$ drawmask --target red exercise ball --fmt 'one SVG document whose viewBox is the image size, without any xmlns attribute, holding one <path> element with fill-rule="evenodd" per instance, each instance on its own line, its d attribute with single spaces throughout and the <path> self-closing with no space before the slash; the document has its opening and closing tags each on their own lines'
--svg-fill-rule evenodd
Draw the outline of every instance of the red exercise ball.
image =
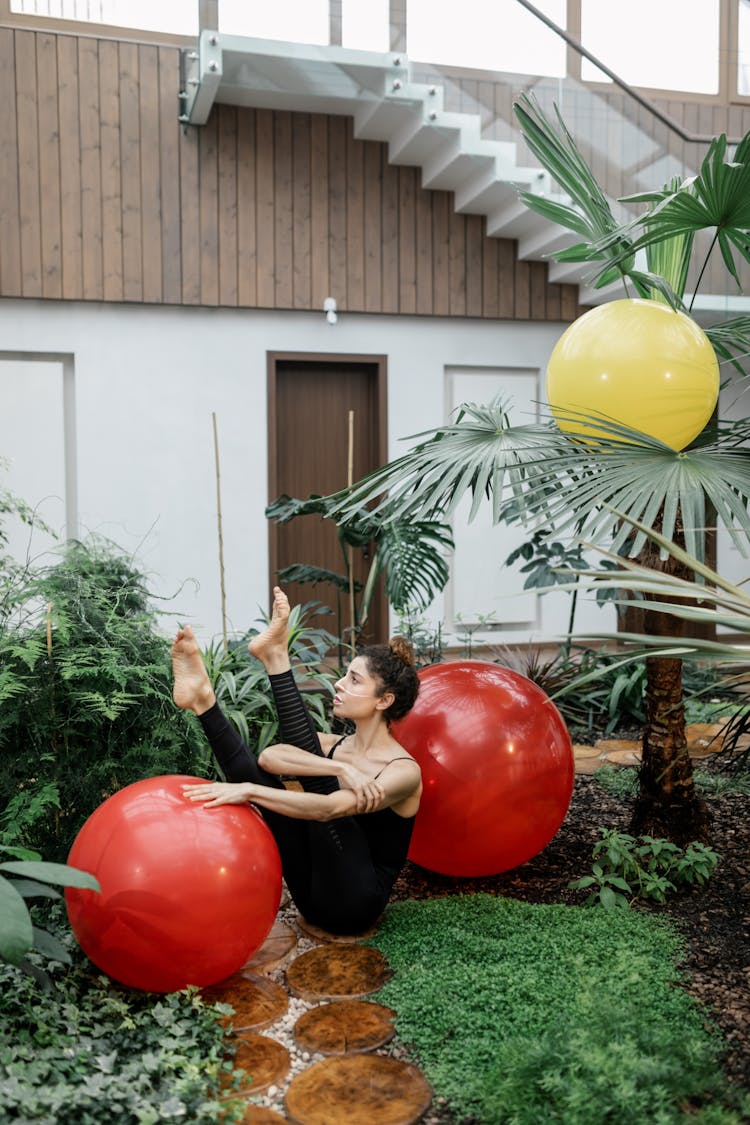
<svg viewBox="0 0 750 1125">
<path fill-rule="evenodd" d="M 182 786 L 202 779 L 170 774 L 137 782 L 112 795 L 85 821 L 70 851 L 67 863 L 96 875 L 102 892 L 67 888 L 65 894 L 68 916 L 78 942 L 91 961 L 112 978 L 124 984 L 147 991 L 166 992 L 215 983 L 237 972 L 263 943 L 274 922 L 281 896 L 281 863 L 275 841 L 259 814 L 248 805 L 207 808 L 183 797 Z"/>
<path fill-rule="evenodd" d="M 394 738 L 419 761 L 423 777 L 423 793 L 408 858 L 428 870 L 452 876 L 476 877 L 496 874 L 516 867 L 540 852 L 554 836 L 565 818 L 573 791 L 574 769 L 572 743 L 563 718 L 543 690 L 523 675 L 489 662 L 471 660 L 433 665 L 419 672 L 421 688 L 414 708 L 393 727 Z"/>
</svg>

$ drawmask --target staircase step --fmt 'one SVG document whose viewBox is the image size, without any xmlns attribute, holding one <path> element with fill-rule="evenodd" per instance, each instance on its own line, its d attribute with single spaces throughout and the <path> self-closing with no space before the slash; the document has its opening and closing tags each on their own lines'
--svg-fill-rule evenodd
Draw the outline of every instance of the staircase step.
<svg viewBox="0 0 750 1125">
<path fill-rule="evenodd" d="M 205 125 L 214 102 L 353 117 L 355 137 L 387 144 L 390 163 L 421 168 L 424 188 L 453 192 L 456 212 L 486 216 L 486 232 L 491 237 L 517 239 L 520 259 L 547 261 L 550 283 L 579 285 L 581 303 L 600 303 L 616 290 L 591 290 L 588 283 L 595 268 L 591 263 L 555 262 L 549 255 L 578 241 L 576 236 L 529 210 L 517 197 L 520 190 L 560 199 L 545 169 L 517 164 L 517 142 L 486 139 L 482 132 L 481 106 L 470 112 L 446 111 L 443 85 L 411 79 L 409 57 L 398 52 L 369 52 L 340 47 L 293 43 L 234 36 L 204 29 L 196 49 L 184 51 L 185 89 L 181 104 L 181 122 Z M 702 298 L 702 306 L 713 308 L 712 298 Z"/>
</svg>

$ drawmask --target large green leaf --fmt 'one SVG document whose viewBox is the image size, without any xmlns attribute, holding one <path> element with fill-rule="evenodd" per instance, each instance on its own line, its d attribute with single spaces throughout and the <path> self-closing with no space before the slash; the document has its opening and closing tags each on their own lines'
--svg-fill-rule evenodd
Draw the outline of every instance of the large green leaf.
<svg viewBox="0 0 750 1125">
<path fill-rule="evenodd" d="M 61 895 L 50 886 L 33 880 L 17 878 L 13 880 L 13 886 L 24 899 L 29 898 L 40 897 L 52 899 L 60 899 Z"/>
<path fill-rule="evenodd" d="M 33 928 L 27 907 L 23 899 L 10 881 L 0 876 L 0 958 L 14 965 L 20 965 L 33 944 Z"/>
<path fill-rule="evenodd" d="M 42 882 L 60 886 L 91 889 L 97 891 L 101 890 L 99 884 L 93 875 L 65 864 L 53 863 L 42 861 L 11 861 L 0 863 L 0 871 L 18 875 Z"/>
</svg>

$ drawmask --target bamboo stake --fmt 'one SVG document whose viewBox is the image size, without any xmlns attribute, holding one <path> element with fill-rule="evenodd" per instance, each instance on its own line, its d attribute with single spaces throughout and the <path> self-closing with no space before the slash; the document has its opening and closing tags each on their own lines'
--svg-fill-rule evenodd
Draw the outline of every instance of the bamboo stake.
<svg viewBox="0 0 750 1125">
<path fill-rule="evenodd" d="M 217 508 L 217 521 L 220 579 L 222 630 L 224 651 L 228 652 L 228 640 L 226 606 L 225 569 L 224 564 L 220 472 L 218 436 L 216 413 L 212 411 L 212 416 L 214 443 Z"/>
<path fill-rule="evenodd" d="M 350 544 L 348 553 L 349 577 L 349 597 L 351 628 L 350 648 L 353 658 L 356 648 L 355 599 L 354 591 L 353 554 L 353 549 Z M 347 476 L 349 489 L 353 484 L 354 444 L 354 410 L 349 410 L 348 415 L 348 471 Z"/>
</svg>

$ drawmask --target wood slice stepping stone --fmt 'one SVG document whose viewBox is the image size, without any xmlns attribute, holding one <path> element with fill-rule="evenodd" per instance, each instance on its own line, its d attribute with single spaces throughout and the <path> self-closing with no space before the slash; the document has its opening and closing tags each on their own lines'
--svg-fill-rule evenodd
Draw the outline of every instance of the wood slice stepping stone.
<svg viewBox="0 0 750 1125">
<path fill-rule="evenodd" d="M 288 995 L 282 986 L 261 975 L 253 976 L 240 973 L 221 983 L 201 990 L 201 995 L 206 1003 L 224 1003 L 232 1006 L 235 1014 L 223 1017 L 220 1022 L 225 1027 L 231 1026 L 234 1031 L 245 1030 L 257 1030 L 269 1025 L 285 1013 L 288 1007 Z"/>
<path fill-rule="evenodd" d="M 574 758 L 574 772 L 578 774 L 589 774 L 594 773 L 601 767 L 602 761 L 602 751 L 593 746 L 574 744 L 573 748 Z"/>
<path fill-rule="evenodd" d="M 296 995 L 306 1000 L 337 999 L 355 998 L 365 996 L 381 988 L 392 974 L 382 953 L 378 950 L 362 945 L 341 945 L 328 944 L 318 946 L 299 956 L 290 964 L 286 971 L 288 985 Z"/>
<path fill-rule="evenodd" d="M 573 747 L 574 758 L 581 758 L 600 757 L 602 752 L 600 749 L 594 746 L 583 744 L 574 744 Z"/>
<path fill-rule="evenodd" d="M 395 1013 L 393 1009 L 374 1002 L 355 1000 L 344 1000 L 321 1005 L 307 1011 L 300 1016 L 293 1029 L 295 1041 L 302 1050 L 330 1055 L 360 1052 L 374 1050 L 390 1041 L 395 1034 L 394 1021 Z"/>
<path fill-rule="evenodd" d="M 296 923 L 302 932 L 320 942 L 331 943 L 350 944 L 366 940 L 375 935 L 378 928 L 378 923 L 366 931 L 356 935 L 340 935 L 332 934 L 306 920 L 303 916 L 298 914 L 295 919 Z"/>
<path fill-rule="evenodd" d="M 685 733 L 688 745 L 688 753 L 691 758 L 703 758 L 718 752 L 723 748 L 725 723 L 688 724 Z"/>
<path fill-rule="evenodd" d="M 232 1061 L 234 1066 L 246 1070 L 246 1076 L 241 1082 L 237 1092 L 240 1096 L 262 1092 L 272 1085 L 277 1085 L 285 1079 L 290 1070 L 290 1054 L 286 1047 L 269 1037 L 255 1033 L 240 1033 L 231 1040 L 236 1048 L 236 1052 Z"/>
<path fill-rule="evenodd" d="M 292 927 L 277 919 L 264 943 L 242 969 L 241 973 L 267 973 L 278 967 L 296 947 L 298 939 L 296 934 Z"/>
<path fill-rule="evenodd" d="M 369 1054 L 359 1054 L 328 1058 L 311 1066 L 292 1080 L 285 1096 L 285 1106 L 289 1120 L 296 1125 L 403 1125 L 412 1125 L 420 1120 L 431 1104 L 432 1096 L 430 1087 L 423 1075 L 413 1066 L 393 1058 Z"/>
<path fill-rule="evenodd" d="M 613 740 L 599 740 L 595 743 L 595 747 L 601 753 L 605 763 L 623 766 L 635 766 L 640 764 L 642 751 L 641 743 L 636 741 L 611 739 Z"/>
</svg>

